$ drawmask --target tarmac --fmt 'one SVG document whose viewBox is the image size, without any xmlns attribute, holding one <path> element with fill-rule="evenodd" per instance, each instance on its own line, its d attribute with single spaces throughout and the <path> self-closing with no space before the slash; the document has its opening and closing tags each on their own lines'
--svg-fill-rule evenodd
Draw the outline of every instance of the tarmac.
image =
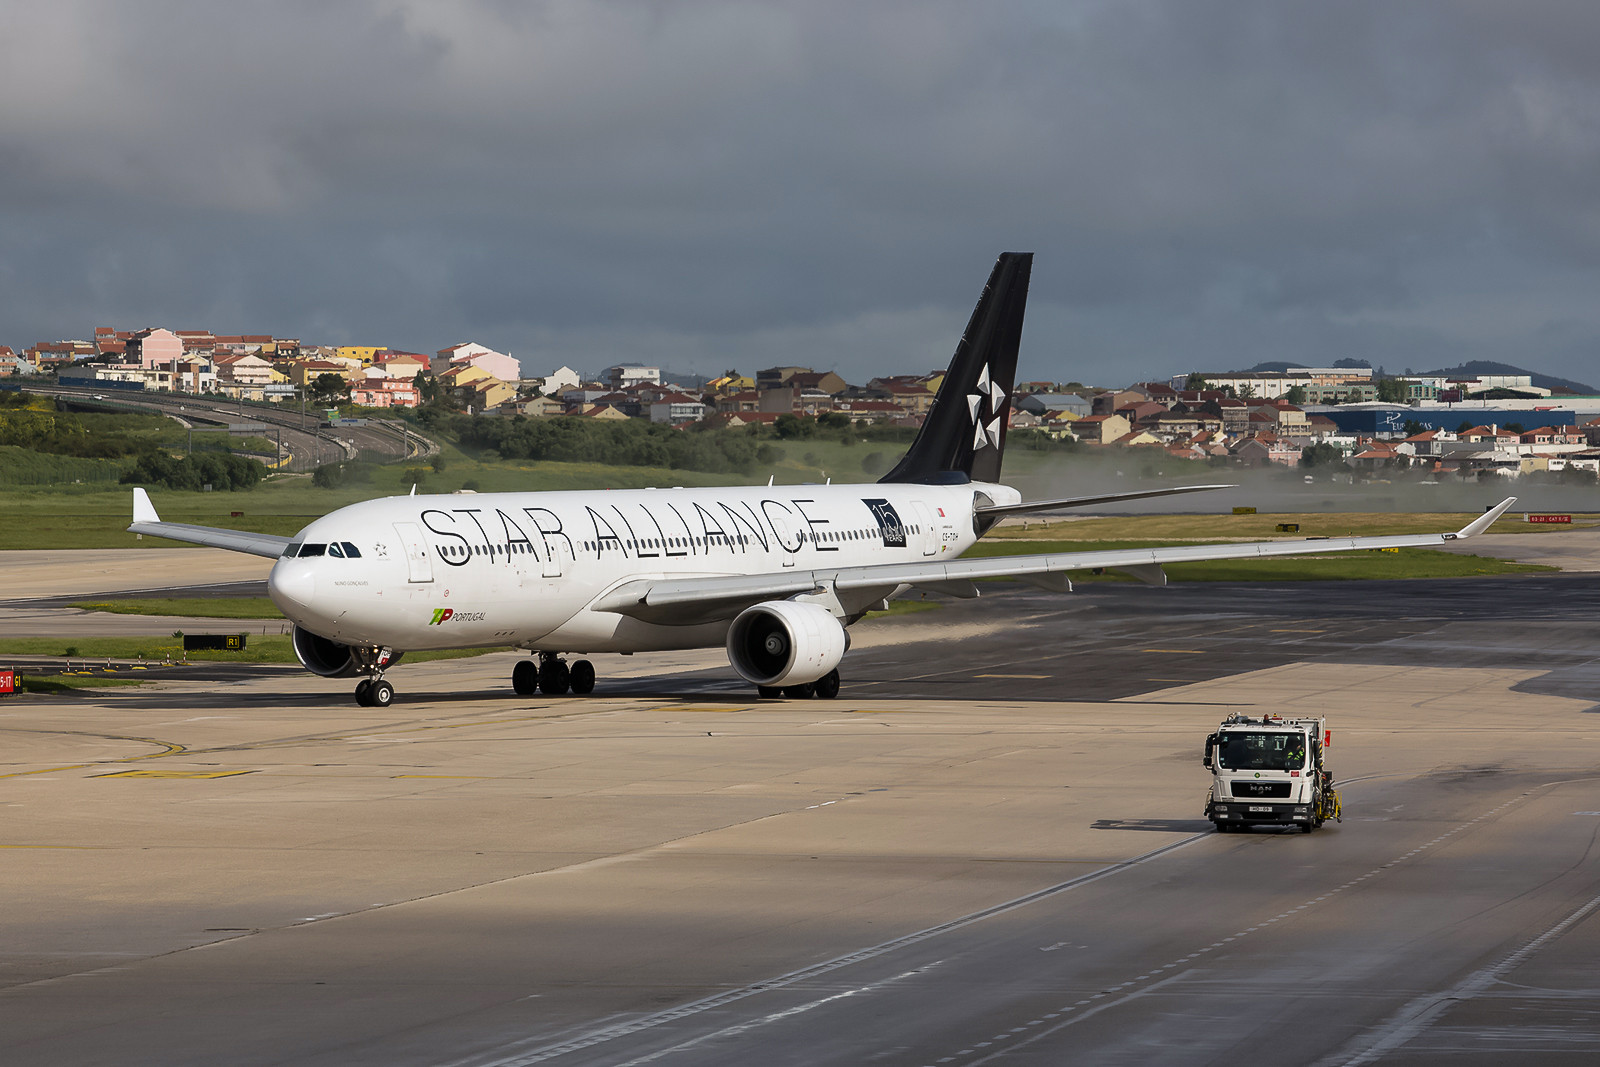
<svg viewBox="0 0 1600 1067">
<path fill-rule="evenodd" d="M 838 701 L 755 700 L 718 651 L 596 658 L 601 682 L 592 698 L 519 698 L 509 690 L 510 654 L 399 667 L 394 707 L 357 708 L 347 684 L 283 667 L 177 677 L 139 688 L 14 698 L 0 705 L 0 1061 L 10 1064 L 887 1064 L 1593 1062 L 1600 1053 L 1600 715 L 1600 575 L 1561 573 L 1469 580 L 1185 585 L 1085 584 L 1071 597 L 997 586 L 980 600 L 860 625 Z M 1217 835 L 1203 819 L 1202 738 L 1232 711 L 1327 715 L 1346 818 L 1315 833 Z"/>
</svg>

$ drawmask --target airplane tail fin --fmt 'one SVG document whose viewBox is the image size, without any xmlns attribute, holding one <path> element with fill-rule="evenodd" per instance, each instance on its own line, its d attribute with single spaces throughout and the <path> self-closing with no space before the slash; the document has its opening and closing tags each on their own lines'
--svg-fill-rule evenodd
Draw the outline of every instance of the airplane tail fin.
<svg viewBox="0 0 1600 1067">
<path fill-rule="evenodd" d="M 999 480 L 1033 253 L 1008 252 L 1000 254 L 918 435 L 898 464 L 879 481 L 886 483 L 957 480 L 962 474 L 972 480 L 992 482 Z"/>
</svg>

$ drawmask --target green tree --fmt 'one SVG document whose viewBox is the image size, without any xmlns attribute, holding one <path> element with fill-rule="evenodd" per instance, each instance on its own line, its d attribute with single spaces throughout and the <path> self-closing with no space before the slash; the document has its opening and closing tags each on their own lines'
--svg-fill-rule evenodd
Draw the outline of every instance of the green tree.
<svg viewBox="0 0 1600 1067">
<path fill-rule="evenodd" d="M 1308 391 L 1303 385 L 1295 385 L 1290 387 L 1285 396 L 1286 401 L 1293 405 L 1300 406 L 1308 403 Z"/>
<path fill-rule="evenodd" d="M 348 399 L 349 384 L 342 376 L 330 372 L 318 375 L 311 383 L 310 395 L 314 401 L 329 402 L 336 402 Z"/>
<path fill-rule="evenodd" d="M 421 402 L 426 403 L 439 399 L 439 385 L 436 379 L 424 370 L 419 370 L 413 379 L 413 386 L 417 391 Z"/>
<path fill-rule="evenodd" d="M 1346 466 L 1343 452 L 1332 444 L 1322 442 L 1302 448 L 1301 453 L 1300 466 L 1305 468 L 1328 467 L 1340 468 Z"/>
<path fill-rule="evenodd" d="M 1212 387 L 1201 372 L 1196 371 L 1189 373 L 1185 381 L 1184 387 L 1184 391 L 1203 391 L 1208 390 Z"/>
<path fill-rule="evenodd" d="M 1378 400 L 1382 402 L 1395 403 L 1403 403 L 1407 398 L 1407 383 L 1404 379 L 1384 378 L 1376 382 Z"/>
<path fill-rule="evenodd" d="M 812 437 L 817 428 L 817 424 L 815 420 L 809 417 L 785 413 L 779 415 L 774 422 L 774 433 L 781 439 L 796 439 Z"/>
</svg>

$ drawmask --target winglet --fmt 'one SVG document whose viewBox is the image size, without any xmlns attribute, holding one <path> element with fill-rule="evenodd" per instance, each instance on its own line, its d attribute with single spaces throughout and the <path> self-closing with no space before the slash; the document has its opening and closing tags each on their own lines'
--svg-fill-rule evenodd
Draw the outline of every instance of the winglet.
<svg viewBox="0 0 1600 1067">
<path fill-rule="evenodd" d="M 137 486 L 133 491 L 134 495 L 133 508 L 133 523 L 157 523 L 161 521 L 149 498 L 145 489 Z"/>
<path fill-rule="evenodd" d="M 1482 533 L 1486 530 L 1506 512 L 1516 502 L 1517 497 L 1509 497 L 1453 535 L 1457 538 L 1469 538 Z"/>
</svg>

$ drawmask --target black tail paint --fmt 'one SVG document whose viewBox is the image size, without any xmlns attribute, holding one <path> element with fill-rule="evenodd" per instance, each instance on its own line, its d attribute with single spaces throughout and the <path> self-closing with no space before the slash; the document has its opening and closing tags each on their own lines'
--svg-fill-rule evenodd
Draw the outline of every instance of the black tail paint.
<svg viewBox="0 0 1600 1067">
<path fill-rule="evenodd" d="M 1032 253 L 1002 252 L 963 335 L 925 421 L 913 443 L 896 467 L 879 481 L 886 483 L 925 482 L 954 480 L 953 471 L 977 481 L 995 482 L 999 479 L 1032 261 Z"/>
</svg>

